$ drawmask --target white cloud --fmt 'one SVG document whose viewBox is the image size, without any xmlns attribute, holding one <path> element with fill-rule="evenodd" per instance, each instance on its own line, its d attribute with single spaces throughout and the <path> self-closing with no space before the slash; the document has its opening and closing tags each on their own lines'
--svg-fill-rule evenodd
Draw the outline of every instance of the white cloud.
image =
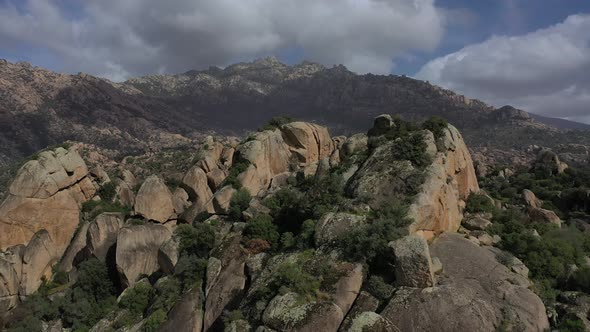
<svg viewBox="0 0 590 332">
<path fill-rule="evenodd" d="M 435 59 L 424 65 L 415 76 L 483 100 L 498 106 L 510 104 L 531 112 L 548 116 L 567 118 L 572 120 L 589 122 L 590 108 L 590 25 L 590 15 L 574 15 L 569 17 L 562 23 L 524 35 L 511 37 L 503 36 L 495 36 L 481 43 L 468 46 L 454 53 Z"/>
<path fill-rule="evenodd" d="M 239 59 L 245 59 L 297 49 L 302 49 L 307 59 L 329 65 L 342 63 L 359 72 L 389 73 L 394 65 L 393 60 L 416 50 L 427 51 L 436 48 L 444 32 L 444 12 L 436 8 L 433 0 L 174 0 L 92 0 L 76 2 L 82 9 L 81 18 L 74 20 L 59 6 L 68 3 L 60 0 L 9 0 L 0 6 L 0 48 L 18 42 L 49 49 L 63 59 L 65 71 L 83 71 L 115 78 L 154 72 L 176 72 L 213 65 L 226 65 Z M 16 1 L 24 1 L 19 10 L 13 5 Z"/>
</svg>

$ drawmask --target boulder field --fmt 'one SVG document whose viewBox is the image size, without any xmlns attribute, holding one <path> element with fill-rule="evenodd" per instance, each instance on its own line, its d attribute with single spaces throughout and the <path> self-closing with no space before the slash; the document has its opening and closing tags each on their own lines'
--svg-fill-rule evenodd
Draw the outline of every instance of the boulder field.
<svg viewBox="0 0 590 332">
<path fill-rule="evenodd" d="M 514 330 L 542 331 L 550 327 L 543 303 L 529 288 L 531 284 L 526 275 L 499 263 L 493 238 L 484 231 L 490 225 L 489 216 L 464 214 L 465 202 L 470 194 L 480 192 L 471 156 L 458 130 L 449 124 L 436 136 L 429 130 L 416 131 L 425 147 L 428 163 L 421 165 L 399 158 L 400 140 L 385 139 L 397 124 L 389 115 L 376 117 L 369 135 L 359 134 L 348 137 L 331 137 L 327 128 L 311 123 L 293 122 L 255 133 L 239 144 L 207 139 L 197 161 L 182 174 L 176 174 L 177 187 L 171 189 L 162 174 L 153 174 L 140 181 L 126 168 L 112 179 L 102 170 L 91 171 L 75 149 L 45 151 L 21 167 L 0 210 L 0 314 L 14 309 L 21 299 L 35 292 L 56 271 L 67 272 L 74 281 L 77 264 L 87 259 L 96 258 L 115 268 L 122 289 L 131 289 L 139 283 L 164 275 L 174 275 L 183 246 L 175 231 L 182 224 L 204 222 L 217 225 L 213 250 L 208 255 L 206 274 L 200 285 L 187 290 L 167 313 L 167 318 L 159 331 L 215 331 L 233 309 L 257 320 L 234 319 L 226 324 L 226 330 L 245 331 L 494 331 L 509 321 Z M 315 245 L 315 256 L 300 250 L 272 254 L 245 245 L 244 229 L 251 220 L 271 212 L 262 202 L 297 177 L 324 177 L 337 168 L 345 183 L 345 190 L 356 204 L 345 211 L 329 212 L 319 217 L 311 240 Z M 366 291 L 368 272 L 366 265 L 350 261 L 330 246 L 352 230 L 367 224 L 370 210 L 394 203 L 417 175 L 422 173 L 421 182 L 414 185 L 403 237 L 387 245 L 395 269 L 394 290 L 385 298 L 378 299 Z M 321 294 L 303 296 L 292 289 L 264 298 L 275 277 L 300 263 L 321 271 L 325 289 Z M 89 201 L 103 202 L 98 193 L 111 184 L 115 193 L 110 203 L 128 207 L 124 212 L 82 213 L 82 205 Z M 252 197 L 240 222 L 229 221 L 232 199 L 239 190 L 248 190 Z M 525 198 L 533 214 L 540 210 L 540 202 L 528 191 Z M 103 319 L 100 324 L 113 325 Z"/>
</svg>

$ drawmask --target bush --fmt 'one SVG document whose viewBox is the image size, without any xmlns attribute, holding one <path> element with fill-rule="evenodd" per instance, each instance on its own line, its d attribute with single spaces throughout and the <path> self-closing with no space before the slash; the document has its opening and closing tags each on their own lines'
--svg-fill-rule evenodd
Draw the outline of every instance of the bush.
<svg viewBox="0 0 590 332">
<path fill-rule="evenodd" d="M 103 213 L 108 212 L 113 212 L 122 213 L 126 215 L 130 212 L 129 208 L 125 207 L 118 203 L 114 203 L 101 200 L 99 201 L 95 201 L 91 200 L 86 202 L 82 204 L 82 212 L 87 214 L 87 219 L 93 219 L 97 216 Z"/>
<path fill-rule="evenodd" d="M 248 240 L 257 239 L 264 240 L 268 242 L 272 247 L 277 247 L 280 236 L 277 226 L 273 224 L 272 220 L 269 216 L 265 215 L 260 215 L 249 222 L 245 228 L 243 232 L 244 237 Z"/>
<path fill-rule="evenodd" d="M 495 210 L 495 206 L 490 198 L 483 194 L 472 193 L 468 198 L 466 204 L 465 211 L 471 213 L 491 213 Z"/>
<path fill-rule="evenodd" d="M 127 289 L 122 297 L 119 302 L 119 306 L 124 309 L 128 309 L 135 317 L 142 316 L 148 307 L 148 306 L 154 295 L 154 291 L 152 287 L 148 284 L 144 283 L 139 283 L 132 288 Z"/>
<path fill-rule="evenodd" d="M 142 327 L 142 332 L 157 332 L 160 326 L 166 321 L 167 317 L 166 312 L 162 311 L 164 310 L 159 309 L 150 315 L 146 320 L 143 326 Z"/>
<path fill-rule="evenodd" d="M 317 277 L 311 275 L 302 269 L 302 262 L 297 262 L 293 263 L 282 263 L 277 269 L 273 282 L 276 289 L 282 288 L 288 291 L 292 291 L 302 296 L 315 296 L 320 287 L 321 284 Z"/>
<path fill-rule="evenodd" d="M 108 202 L 112 202 L 114 200 L 116 193 L 116 185 L 112 182 L 106 182 L 98 191 L 98 195 L 100 196 L 101 200 Z"/>
<path fill-rule="evenodd" d="M 242 186 L 238 179 L 238 175 L 247 170 L 251 163 L 245 159 L 240 159 L 233 164 L 230 169 L 228 175 L 221 186 L 230 185 L 236 189 L 240 189 Z"/>
<path fill-rule="evenodd" d="M 575 319 L 566 319 L 562 321 L 559 325 L 559 332 L 582 332 L 586 331 L 585 325 L 584 324 L 580 319 L 576 317 Z"/>
<path fill-rule="evenodd" d="M 391 257 L 391 251 L 388 246 L 389 242 L 400 238 L 407 234 L 407 226 L 412 222 L 407 217 L 407 206 L 392 206 L 375 213 L 372 220 L 368 223 L 354 228 L 340 239 L 340 246 L 347 258 L 357 261 L 366 261 L 373 273 L 392 273 L 390 261 Z"/>
<path fill-rule="evenodd" d="M 431 131 L 434 135 L 435 139 L 438 139 L 444 136 L 444 130 L 448 128 L 448 124 L 447 120 L 437 116 L 433 116 L 427 120 L 422 124 L 422 128 Z"/>
<path fill-rule="evenodd" d="M 213 247 L 215 243 L 215 233 L 211 225 L 198 223 L 193 226 L 185 224 L 179 225 L 178 226 L 175 231 L 175 235 L 179 242 L 179 249 L 180 255 L 195 255 L 201 258 L 206 258 Z"/>
<path fill-rule="evenodd" d="M 149 309 L 148 308 L 148 313 L 153 313 L 159 310 L 164 312 L 168 312 L 180 298 L 181 292 L 181 286 L 180 282 L 177 278 L 173 277 L 169 277 L 164 280 L 160 279 L 156 285 L 155 290 L 155 295 L 152 303 Z"/>
<path fill-rule="evenodd" d="M 248 208 L 252 198 L 248 190 L 241 188 L 233 194 L 230 201 L 229 216 L 232 220 L 236 221 L 240 221 L 242 218 L 242 212 Z"/>
<path fill-rule="evenodd" d="M 426 154 L 427 145 L 424 139 L 423 134 L 419 134 L 415 133 L 417 134 L 413 134 L 401 137 L 398 142 L 394 145 L 393 150 L 393 157 L 398 160 L 407 160 L 411 161 L 414 165 L 420 168 L 426 167 L 432 163 L 432 158 Z"/>
<path fill-rule="evenodd" d="M 257 131 L 273 130 L 279 128 L 280 128 L 284 125 L 296 121 L 292 118 L 287 116 L 278 116 L 270 119 L 267 124 L 262 127 Z"/>
<path fill-rule="evenodd" d="M 194 255 L 190 255 L 188 256 L 181 256 L 175 268 L 174 274 L 179 277 L 182 283 L 182 288 L 185 292 L 189 290 L 194 286 L 198 284 L 204 280 L 208 263 L 208 259 L 200 258 Z"/>
<path fill-rule="evenodd" d="M 378 299 L 382 301 L 388 300 L 392 295 L 394 290 L 393 286 L 385 282 L 382 277 L 373 275 L 368 279 L 366 286 L 367 291 Z"/>
</svg>

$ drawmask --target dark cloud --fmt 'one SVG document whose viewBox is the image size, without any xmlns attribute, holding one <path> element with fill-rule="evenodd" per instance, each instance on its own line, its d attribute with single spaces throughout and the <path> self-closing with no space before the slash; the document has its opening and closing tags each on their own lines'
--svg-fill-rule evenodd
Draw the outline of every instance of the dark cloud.
<svg viewBox="0 0 590 332">
<path fill-rule="evenodd" d="M 438 45 L 444 32 L 444 13 L 435 7 L 434 0 L 181 0 L 90 0 L 77 3 L 82 13 L 75 19 L 59 6 L 67 2 L 52 0 L 26 0 L 18 8 L 10 0 L 0 7 L 0 48 L 15 41 L 49 49 L 63 59 L 64 70 L 89 72 L 118 80 L 133 75 L 158 72 L 177 72 L 214 65 L 226 65 L 238 59 L 244 59 L 296 49 L 302 50 L 306 58 L 329 65 L 343 63 L 356 72 L 390 73 L 396 58 L 417 50 L 432 50 Z"/>
<path fill-rule="evenodd" d="M 569 17 L 562 23 L 524 35 L 512 37 L 495 36 L 482 43 L 468 46 L 457 52 L 430 61 L 416 75 L 419 79 L 424 79 L 460 92 L 470 96 L 479 98 L 496 105 L 510 104 L 534 113 L 556 117 L 567 118 L 577 121 L 590 122 L 590 45 L 590 15 L 575 15 Z"/>
</svg>

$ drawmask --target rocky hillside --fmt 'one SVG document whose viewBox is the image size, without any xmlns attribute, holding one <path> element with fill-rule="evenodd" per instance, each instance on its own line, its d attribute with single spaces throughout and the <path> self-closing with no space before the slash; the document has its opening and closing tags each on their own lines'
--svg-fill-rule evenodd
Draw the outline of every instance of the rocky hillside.
<svg viewBox="0 0 590 332">
<path fill-rule="evenodd" d="M 493 187 L 499 176 L 509 180 L 508 169 L 482 180 L 491 197 L 481 190 L 471 155 L 459 130 L 439 119 L 431 119 L 420 126 L 384 115 L 376 117 L 367 135 L 331 136 L 328 128 L 305 122 L 278 123 L 243 140 L 207 138 L 196 151 L 172 155 L 151 153 L 118 161 L 82 158 L 79 145 L 42 152 L 19 170 L 0 209 L 0 306 L 5 330 L 14 331 L 243 331 L 537 331 L 587 324 L 588 295 L 570 290 L 585 290 L 584 273 L 571 272 L 569 282 L 551 284 L 553 275 L 542 275 L 540 271 L 566 271 L 574 261 L 579 272 L 589 270 L 590 236 L 581 232 L 567 234 L 586 244 L 574 247 L 555 247 L 560 231 L 590 205 L 576 205 L 577 214 L 557 216 L 546 202 L 560 206 L 562 196 L 543 192 L 544 205 L 533 193 L 525 192 L 524 202 L 501 196 L 513 191 Z M 532 170 L 564 184 L 573 171 L 551 151 L 542 152 Z M 549 241 L 548 247 L 538 247 L 541 260 L 518 251 L 514 238 L 525 235 Z M 503 216 L 513 210 L 524 211 L 528 217 L 514 220 Z M 533 238 L 524 243 L 539 244 L 540 240 Z"/>
<path fill-rule="evenodd" d="M 118 84 L 84 74 L 74 75 L 58 74 L 23 63 L 14 64 L 0 61 L 0 162 L 15 161 L 36 151 L 69 140 L 95 144 L 104 149 L 111 149 L 113 155 L 146 152 L 174 142 L 175 133 L 190 138 L 208 131 L 238 134 L 254 129 L 273 116 L 282 115 L 326 125 L 337 134 L 353 134 L 370 126 L 370 118 L 382 113 L 397 114 L 408 120 L 424 120 L 433 115 L 442 117 L 455 124 L 462 132 L 470 148 L 494 159 L 508 162 L 511 158 L 528 159 L 527 148 L 531 145 L 550 147 L 572 144 L 590 145 L 589 131 L 560 130 L 556 127 L 581 128 L 563 121 L 557 122 L 543 118 L 532 119 L 529 114 L 509 107 L 495 109 L 483 103 L 424 82 L 401 76 L 356 75 L 342 66 L 328 68 L 308 62 L 288 67 L 272 57 L 249 63 L 240 63 L 223 69 L 217 68 L 174 75 L 156 75 L 137 78 Z"/>
</svg>

